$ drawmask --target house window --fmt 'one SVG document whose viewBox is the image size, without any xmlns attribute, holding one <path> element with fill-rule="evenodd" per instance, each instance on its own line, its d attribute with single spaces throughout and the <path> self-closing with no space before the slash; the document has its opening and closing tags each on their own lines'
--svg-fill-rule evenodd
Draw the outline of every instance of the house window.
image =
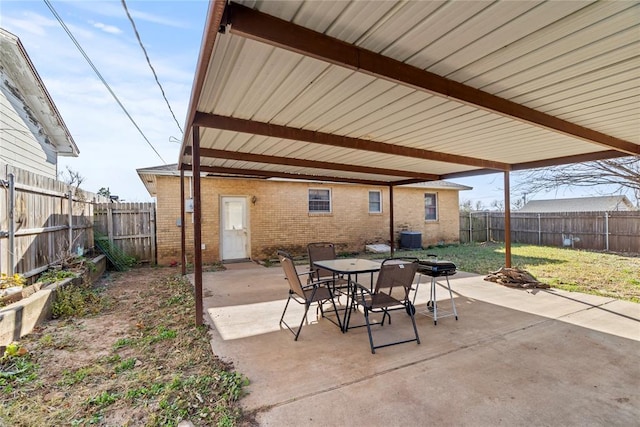
<svg viewBox="0 0 640 427">
<path fill-rule="evenodd" d="M 433 221 L 437 220 L 437 195 L 434 193 L 425 193 L 425 220 L 429 221 Z"/>
<path fill-rule="evenodd" d="M 382 211 L 381 192 L 379 191 L 369 191 L 369 213 L 381 213 Z"/>
<path fill-rule="evenodd" d="M 310 213 L 331 213 L 331 194 L 329 189 L 309 189 L 309 195 L 308 204 Z"/>
</svg>

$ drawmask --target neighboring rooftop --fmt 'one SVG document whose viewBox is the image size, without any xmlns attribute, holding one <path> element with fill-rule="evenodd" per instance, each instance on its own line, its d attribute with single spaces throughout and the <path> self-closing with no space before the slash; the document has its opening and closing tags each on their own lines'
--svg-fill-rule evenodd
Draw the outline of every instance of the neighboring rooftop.
<svg viewBox="0 0 640 427">
<path fill-rule="evenodd" d="M 420 183 L 403 185 L 402 187 L 420 188 L 431 189 L 458 190 L 461 191 L 471 190 L 474 188 L 468 186 L 447 181 L 441 180 L 435 181 L 429 181 Z"/>
<path fill-rule="evenodd" d="M 45 133 L 48 141 L 54 146 L 58 155 L 77 157 L 79 150 L 45 86 L 18 37 L 0 27 L 0 71 L 3 78 L 1 83 L 7 86 L 12 93 L 24 102 L 28 119 L 37 122 Z"/>
<path fill-rule="evenodd" d="M 517 211 L 523 213 L 538 213 L 561 212 L 616 211 L 622 211 L 635 210 L 634 206 L 625 195 L 616 195 L 612 196 L 589 197 L 545 200 L 531 200 L 522 208 Z"/>
</svg>

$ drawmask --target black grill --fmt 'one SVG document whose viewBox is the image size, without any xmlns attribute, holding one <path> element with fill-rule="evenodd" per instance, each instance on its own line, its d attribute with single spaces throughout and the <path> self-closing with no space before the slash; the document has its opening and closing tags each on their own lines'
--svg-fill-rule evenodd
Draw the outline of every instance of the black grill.
<svg viewBox="0 0 640 427">
<path fill-rule="evenodd" d="M 450 276 L 456 274 L 456 265 L 450 261 L 442 260 L 420 260 L 419 263 L 418 272 L 433 277 L 446 276 Z"/>
</svg>

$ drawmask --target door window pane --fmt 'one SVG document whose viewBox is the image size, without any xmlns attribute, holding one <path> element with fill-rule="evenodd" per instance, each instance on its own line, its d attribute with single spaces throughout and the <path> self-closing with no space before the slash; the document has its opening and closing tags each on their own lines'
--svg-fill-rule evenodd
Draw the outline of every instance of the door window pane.
<svg viewBox="0 0 640 427">
<path fill-rule="evenodd" d="M 242 230 L 244 227 L 244 220 L 243 216 L 242 202 L 236 201 L 227 201 L 224 208 L 225 210 L 226 221 L 225 222 L 225 230 Z"/>
</svg>

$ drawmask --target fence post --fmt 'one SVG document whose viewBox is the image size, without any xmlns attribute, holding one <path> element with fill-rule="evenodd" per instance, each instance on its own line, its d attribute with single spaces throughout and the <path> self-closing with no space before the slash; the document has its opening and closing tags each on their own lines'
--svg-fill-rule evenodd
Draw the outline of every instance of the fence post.
<svg viewBox="0 0 640 427">
<path fill-rule="evenodd" d="M 67 193 L 68 201 L 68 228 L 69 226 L 68 233 L 68 255 L 71 256 L 73 252 L 73 193 L 70 188 Z"/>
<path fill-rule="evenodd" d="M 155 204 L 149 202 L 150 220 L 150 231 L 151 235 L 150 239 L 151 249 L 151 264 L 155 266 L 157 262 L 156 253 L 156 221 L 155 208 Z"/>
<path fill-rule="evenodd" d="M 538 220 L 538 245 L 541 246 L 541 214 L 539 213 L 537 214 Z"/>
<path fill-rule="evenodd" d="M 469 215 L 469 243 L 473 243 L 472 220 L 472 213 L 470 210 Z"/>
<path fill-rule="evenodd" d="M 15 177 L 13 173 L 10 173 L 8 177 L 9 177 L 9 189 L 8 224 L 8 231 L 9 235 L 8 250 L 9 272 L 11 276 L 15 273 L 15 261 L 14 257 L 15 251 L 15 224 L 14 220 L 15 206 Z"/>
<path fill-rule="evenodd" d="M 111 203 L 107 203 L 107 222 L 108 238 L 111 245 L 113 245 L 113 217 L 112 219 L 113 212 L 112 208 Z"/>
<path fill-rule="evenodd" d="M 605 222 L 604 226 L 605 236 L 605 246 L 607 253 L 609 250 L 609 232 L 608 227 L 609 229 L 609 224 L 608 217 L 609 219 L 608 212 L 605 212 Z"/>
<path fill-rule="evenodd" d="M 486 230 L 486 240 L 484 241 L 489 242 L 490 240 L 489 241 L 490 234 L 490 226 L 489 213 L 487 212 L 485 212 Z"/>
</svg>

